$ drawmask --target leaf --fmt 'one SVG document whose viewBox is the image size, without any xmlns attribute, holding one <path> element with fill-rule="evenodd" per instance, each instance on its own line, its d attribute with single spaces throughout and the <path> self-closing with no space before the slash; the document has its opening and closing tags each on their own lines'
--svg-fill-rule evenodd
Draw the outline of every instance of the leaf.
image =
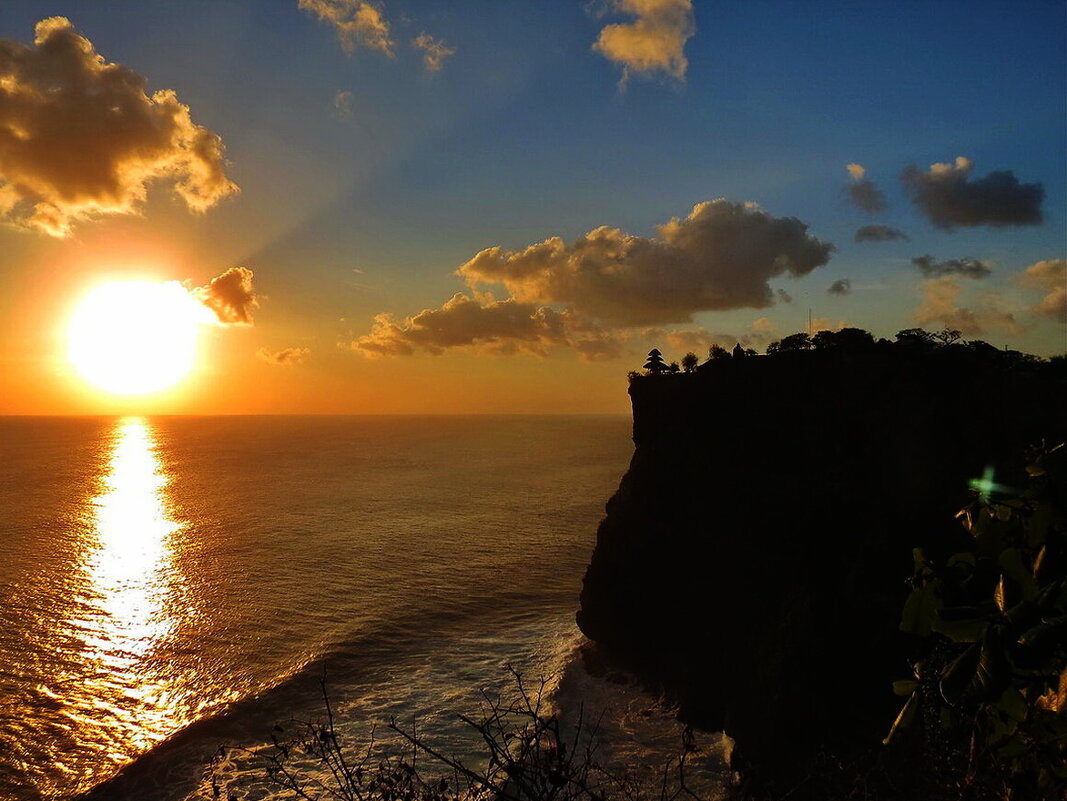
<svg viewBox="0 0 1067 801">
<path fill-rule="evenodd" d="M 936 619 L 936 615 L 940 602 L 934 593 L 932 586 L 926 585 L 912 591 L 906 600 L 899 627 L 901 631 L 923 637 L 929 636 Z"/>
<path fill-rule="evenodd" d="M 988 626 L 980 643 L 974 643 L 945 667 L 941 675 L 940 688 L 942 696 L 947 703 L 954 706 L 967 701 L 987 699 L 999 696 L 1011 681 L 1011 668 L 1004 650 L 1003 638 L 999 626 Z"/>
<path fill-rule="evenodd" d="M 919 686 L 918 682 L 912 679 L 907 680 L 899 680 L 893 682 L 893 691 L 895 695 L 903 697 L 911 695 Z"/>
<path fill-rule="evenodd" d="M 1060 616 L 1034 626 L 1022 634 L 1018 639 L 1019 649 L 1017 660 L 1022 666 L 1037 667 L 1046 662 L 1055 652 L 1057 647 L 1067 645 L 1067 616 Z"/>
<path fill-rule="evenodd" d="M 987 620 L 979 618 L 968 618 L 956 620 L 947 620 L 938 616 L 932 626 L 932 631 L 942 635 L 958 643 L 972 643 L 980 640 L 989 624 Z"/>
<path fill-rule="evenodd" d="M 1004 575 L 1002 574 L 999 579 L 994 592 L 994 601 L 999 611 L 1003 614 L 1006 610 Z"/>
<path fill-rule="evenodd" d="M 998 561 L 1004 571 L 1021 589 L 1023 598 L 1027 600 L 1032 600 L 1036 597 L 1037 589 L 1030 569 L 1025 566 L 1020 551 L 1015 548 L 1008 548 L 1001 552 Z"/>
<path fill-rule="evenodd" d="M 913 692 L 902 708 L 883 741 L 883 745 L 889 745 L 899 731 L 908 727 L 912 724 L 916 716 L 918 707 L 918 694 Z"/>
<path fill-rule="evenodd" d="M 1002 694 L 995 706 L 1015 722 L 1020 723 L 1026 719 L 1028 710 L 1026 698 L 1017 687 L 1009 687 Z"/>
</svg>

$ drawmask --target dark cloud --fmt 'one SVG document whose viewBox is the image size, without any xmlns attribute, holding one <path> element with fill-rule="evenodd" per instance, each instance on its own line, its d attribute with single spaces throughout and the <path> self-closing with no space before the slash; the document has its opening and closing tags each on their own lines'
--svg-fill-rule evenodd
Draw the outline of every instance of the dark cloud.
<svg viewBox="0 0 1067 801">
<path fill-rule="evenodd" d="M 840 279 L 833 282 L 827 290 L 828 293 L 834 295 L 847 295 L 851 293 L 851 283 L 849 279 Z"/>
<path fill-rule="evenodd" d="M 854 238 L 854 242 L 877 242 L 899 240 L 910 241 L 908 236 L 903 232 L 898 229 L 882 225 L 871 225 L 859 228 L 856 232 Z"/>
<path fill-rule="evenodd" d="M 834 247 L 808 234 L 806 225 L 796 218 L 774 218 L 752 204 L 732 203 L 722 199 L 697 204 L 686 219 L 675 218 L 658 227 L 659 238 L 638 237 L 603 225 L 570 244 L 555 236 L 515 252 L 496 247 L 481 251 L 456 271 L 473 287 L 479 284 L 504 284 L 516 300 L 526 303 L 564 303 L 581 316 L 617 326 L 649 325 L 688 321 L 698 311 L 768 307 L 775 301 L 768 280 L 781 275 L 803 276 L 827 262 Z"/>
<path fill-rule="evenodd" d="M 1044 197 L 1044 189 L 1041 183 L 1022 184 L 1011 171 L 992 172 L 984 178 L 969 180 L 973 164 L 968 158 L 957 157 L 954 164 L 935 163 L 925 173 L 913 165 L 906 167 L 901 174 L 901 181 L 918 209 L 935 225 L 942 228 L 985 226 L 998 227 L 1032 225 L 1040 224 L 1043 219 L 1041 208 Z"/>
<path fill-rule="evenodd" d="M 560 345 L 571 346 L 589 360 L 613 357 L 619 353 L 622 340 L 617 334 L 604 331 L 589 322 L 577 318 L 571 313 L 510 299 L 502 301 L 481 301 L 458 292 L 439 308 L 425 310 L 399 323 L 389 314 L 377 315 L 370 334 L 352 342 L 352 348 L 369 356 L 412 356 L 418 349 L 437 355 L 452 347 L 474 346 L 481 350 L 505 355 L 522 352 L 545 355 L 550 347 Z"/>
<path fill-rule="evenodd" d="M 851 183 L 844 187 L 844 192 L 847 198 L 852 204 L 866 212 L 873 214 L 884 211 L 887 207 L 884 195 L 871 180 L 865 177 L 866 171 L 860 164 L 849 164 L 846 168 L 851 178 Z"/>
<path fill-rule="evenodd" d="M 146 196 L 148 184 L 157 179 L 173 181 L 174 190 L 190 209 L 200 213 L 239 189 L 224 174 L 223 146 L 220 137 L 192 121 L 189 110 L 170 89 L 145 94 L 146 79 L 124 66 L 103 60 L 89 40 L 76 32 L 67 18 L 53 17 L 37 22 L 33 48 L 12 40 L 0 40 L 0 220 L 56 236 L 66 236 L 75 223 L 104 215 L 136 213 Z"/>
<path fill-rule="evenodd" d="M 926 278 L 936 278 L 951 275 L 957 275 L 974 279 L 981 279 L 991 275 L 991 263 L 971 258 L 953 259 L 942 261 L 937 261 L 930 255 L 912 258 L 912 264 L 918 268 Z"/>
<path fill-rule="evenodd" d="M 282 366 L 292 366 L 301 364 L 310 352 L 308 348 L 291 347 L 283 349 L 279 351 L 271 351 L 264 347 L 257 350 L 257 356 L 261 359 L 271 364 Z"/>
<path fill-rule="evenodd" d="M 192 294 L 215 313 L 220 323 L 231 324 L 252 325 L 252 310 L 259 305 L 252 285 L 253 271 L 242 267 L 233 267 L 214 278 L 205 286 L 192 289 Z"/>
<path fill-rule="evenodd" d="M 780 288 L 775 290 L 775 294 L 779 302 L 787 304 L 792 303 L 793 298 L 788 292 Z"/>
<path fill-rule="evenodd" d="M 1033 306 L 1032 311 L 1036 314 L 1048 317 L 1059 322 L 1067 322 L 1067 260 L 1061 258 L 1039 261 L 1029 266 L 1020 277 L 1020 282 L 1024 287 L 1041 291 L 1045 294 L 1041 301 Z"/>
</svg>

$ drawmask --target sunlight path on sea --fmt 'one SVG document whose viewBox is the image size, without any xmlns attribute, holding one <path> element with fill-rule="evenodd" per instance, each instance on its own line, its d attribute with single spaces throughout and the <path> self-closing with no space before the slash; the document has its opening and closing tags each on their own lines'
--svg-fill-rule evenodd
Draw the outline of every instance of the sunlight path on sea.
<svg viewBox="0 0 1067 801">
<path fill-rule="evenodd" d="M 144 668 L 152 646 L 166 637 L 174 622 L 169 603 L 173 538 L 182 526 L 168 516 L 164 492 L 168 479 L 158 458 L 152 427 L 142 418 L 128 418 L 118 421 L 103 492 L 92 501 L 95 508 L 94 542 L 88 544 L 87 570 L 98 613 L 92 616 L 92 625 L 86 633 L 84 658 L 94 673 L 87 688 L 112 709 L 111 724 L 124 747 L 140 750 L 167 736 L 185 721 L 179 720 L 165 683 Z M 136 719 L 126 711 L 132 706 L 137 709 Z"/>
</svg>

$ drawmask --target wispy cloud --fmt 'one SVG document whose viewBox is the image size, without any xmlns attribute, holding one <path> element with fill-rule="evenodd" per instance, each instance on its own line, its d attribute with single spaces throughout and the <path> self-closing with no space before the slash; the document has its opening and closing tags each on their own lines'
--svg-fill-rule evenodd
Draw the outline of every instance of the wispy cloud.
<svg viewBox="0 0 1067 801">
<path fill-rule="evenodd" d="M 302 363 L 310 352 L 309 348 L 290 347 L 277 351 L 272 351 L 264 347 L 258 350 L 256 355 L 262 360 L 270 364 L 281 366 L 294 366 Z"/>
<path fill-rule="evenodd" d="M 429 72 L 437 72 L 441 70 L 445 59 L 455 54 L 455 49 L 447 46 L 443 40 L 435 38 L 424 32 L 412 40 L 412 46 L 421 51 L 425 69 Z"/>
<path fill-rule="evenodd" d="M 358 48 L 365 48 L 378 51 L 389 56 L 393 55 L 394 42 L 392 38 L 390 26 L 380 7 L 366 0 L 299 0 L 299 8 L 316 14 L 319 19 L 332 25 L 340 43 L 345 52 L 351 54 Z"/>
</svg>

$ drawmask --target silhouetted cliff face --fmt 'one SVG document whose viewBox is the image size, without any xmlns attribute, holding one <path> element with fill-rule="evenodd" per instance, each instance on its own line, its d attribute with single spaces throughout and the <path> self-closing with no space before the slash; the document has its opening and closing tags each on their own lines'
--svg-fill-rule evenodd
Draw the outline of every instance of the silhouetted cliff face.
<svg viewBox="0 0 1067 801">
<path fill-rule="evenodd" d="M 637 377 L 631 384 L 636 452 L 598 530 L 596 547 L 585 577 L 577 623 L 599 647 L 663 682 L 682 704 L 684 716 L 704 726 L 725 729 L 748 756 L 765 767 L 789 771 L 825 745 L 836 750 L 879 743 L 898 709 L 890 681 L 910 676 L 906 644 L 897 629 L 914 545 L 946 550 L 966 536 L 953 516 L 968 499 L 968 482 L 989 465 L 999 465 L 997 480 L 1016 480 L 1024 449 L 1042 438 L 1064 438 L 1067 391 L 1052 365 L 1007 365 L 998 353 L 979 355 L 956 347 L 921 353 L 890 345 L 855 354 L 822 351 L 714 361 L 690 375 Z"/>
</svg>

